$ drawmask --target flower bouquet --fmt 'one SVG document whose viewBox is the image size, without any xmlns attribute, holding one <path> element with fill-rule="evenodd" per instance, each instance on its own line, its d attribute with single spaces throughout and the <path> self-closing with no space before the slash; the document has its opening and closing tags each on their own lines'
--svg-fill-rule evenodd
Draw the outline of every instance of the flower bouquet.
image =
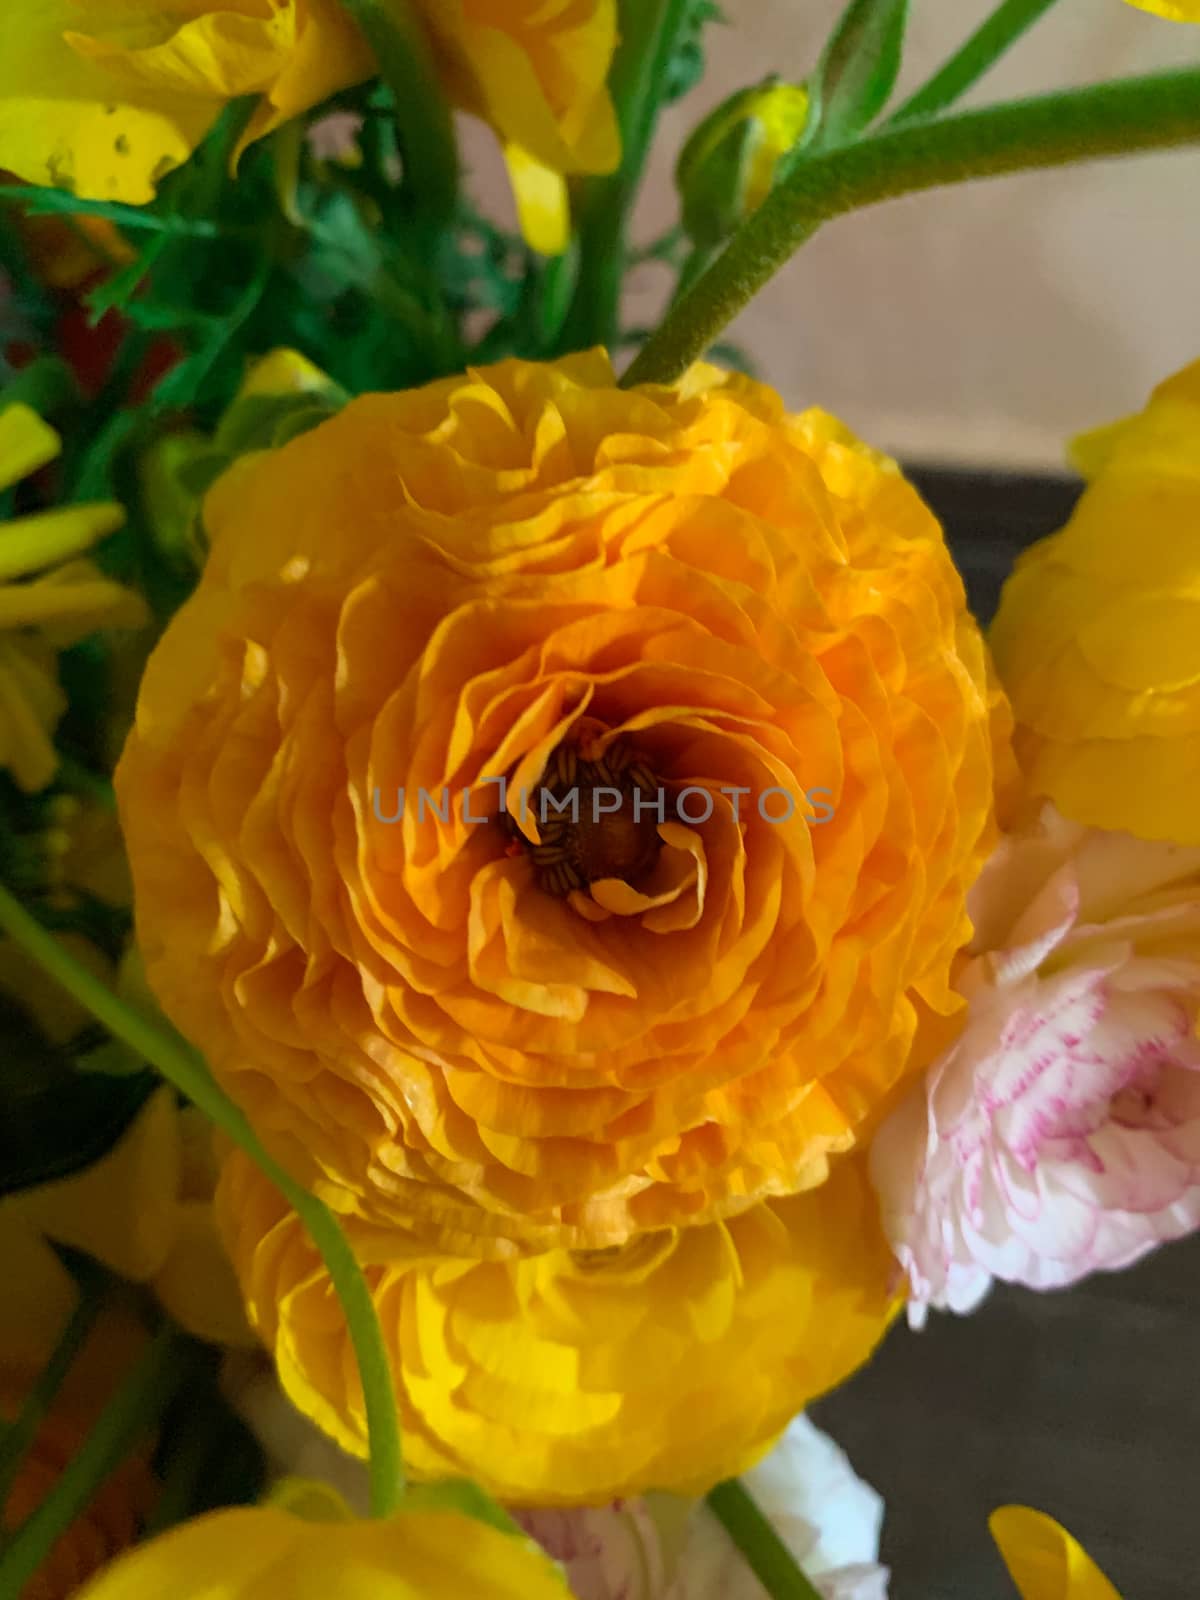
<svg viewBox="0 0 1200 1600">
<path fill-rule="evenodd" d="M 956 105 L 1053 2 L 1006 0 L 926 84 L 897 104 L 908 0 L 851 0 L 819 58 L 748 85 L 697 122 L 677 156 L 678 209 L 636 241 L 629 218 L 663 107 L 687 96 L 740 7 L 665 0 L 6 0 L 0 20 L 0 1254 L 0 1600 L 541 1599 L 867 1600 L 887 1594 L 877 1497 L 804 1410 L 931 1312 L 969 1313 L 997 1280 L 1046 1291 L 1122 1267 L 1200 1227 L 1200 363 L 1163 382 L 1141 415 L 1082 437 L 1073 458 L 1089 484 L 1069 524 L 1020 560 L 985 641 L 936 519 L 898 467 L 834 418 L 756 382 L 724 330 L 760 287 L 822 224 L 881 199 L 1006 173 L 1200 142 L 1200 67 L 960 110 Z M 1050 1516 L 1010 1505 L 991 1518 L 1003 1562 L 1025 1600 L 1112 1600 L 1117 1590 Z M 510 196 L 464 176 L 460 112 L 487 126 L 503 154 Z M 627 272 L 651 261 L 669 287 L 651 328 L 623 320 Z M 1196 0 L 1142 8 L 1200 22 Z"/>
</svg>

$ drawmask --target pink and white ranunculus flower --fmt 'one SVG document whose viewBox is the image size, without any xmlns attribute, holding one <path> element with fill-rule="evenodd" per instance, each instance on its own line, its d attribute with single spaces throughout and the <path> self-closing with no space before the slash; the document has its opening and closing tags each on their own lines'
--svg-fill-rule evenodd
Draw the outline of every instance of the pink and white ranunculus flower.
<svg viewBox="0 0 1200 1600">
<path fill-rule="evenodd" d="M 579 1600 L 764 1600 L 766 1592 L 705 1503 L 692 1503 L 662 1494 L 591 1510 L 521 1511 L 517 1520 L 564 1566 L 572 1594 Z M 886 1600 L 888 1573 L 877 1562 L 883 1507 L 879 1494 L 858 1478 L 842 1450 L 804 1416 L 797 1417 L 768 1456 L 742 1478 L 747 1488 L 824 1600 Z"/>
<path fill-rule="evenodd" d="M 871 1165 L 890 1239 L 910 1282 L 910 1321 L 919 1326 L 929 1305 L 962 1312 L 976 1305 L 995 1277 L 1043 1290 L 1065 1286 L 1096 1270 L 1122 1269 L 1161 1243 L 1200 1227 L 1200 851 L 1071 824 L 1048 806 L 1028 828 L 1003 840 L 968 900 L 976 933 L 956 985 L 968 1002 L 963 1032 L 877 1133 Z"/>
</svg>

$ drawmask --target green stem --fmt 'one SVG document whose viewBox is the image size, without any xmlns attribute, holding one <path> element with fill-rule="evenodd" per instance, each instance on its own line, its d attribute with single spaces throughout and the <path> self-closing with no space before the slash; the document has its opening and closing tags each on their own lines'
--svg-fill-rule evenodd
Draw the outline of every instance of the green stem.
<svg viewBox="0 0 1200 1600">
<path fill-rule="evenodd" d="M 588 179 L 581 187 L 579 218 L 580 267 L 572 305 L 564 330 L 563 347 L 578 349 L 598 344 L 610 348 L 616 343 L 626 262 L 626 236 L 629 219 L 642 179 L 660 108 L 666 69 L 688 13 L 689 0 L 622 0 L 620 7 L 620 39 L 610 76 L 610 89 L 617 112 L 622 146 L 620 166 L 610 175 Z"/>
<path fill-rule="evenodd" d="M 451 227 L 456 210 L 459 169 L 455 131 L 449 104 L 441 90 L 430 41 L 411 0 L 341 0 L 344 8 L 357 23 L 376 56 L 382 77 L 393 92 L 395 118 L 404 162 L 404 184 L 412 209 L 413 222 L 419 229 L 423 224 L 436 238 Z"/>
<path fill-rule="evenodd" d="M 997 9 L 963 45 L 889 120 L 889 125 L 937 114 L 955 102 L 974 85 L 1019 38 L 1055 4 L 1057 0 L 1003 0 Z"/>
<path fill-rule="evenodd" d="M 0 1438 L 0 1511 L 5 1506 L 23 1461 L 67 1373 L 93 1326 L 103 1303 L 108 1276 L 97 1269 L 95 1282 L 82 1285 L 82 1294 L 50 1358 L 26 1398 L 18 1415 Z"/>
<path fill-rule="evenodd" d="M 707 1497 L 707 1505 L 720 1522 L 772 1600 L 820 1600 L 818 1592 L 802 1572 L 788 1549 L 740 1480 L 732 1479 L 716 1486 Z"/>
<path fill-rule="evenodd" d="M 1200 68 L 1191 68 L 969 111 L 941 121 L 899 124 L 854 144 L 829 150 L 796 168 L 740 228 L 720 257 L 670 312 L 622 379 L 622 385 L 673 382 L 689 367 L 818 226 L 838 216 L 898 196 L 971 180 L 1200 141 Z"/>
<path fill-rule="evenodd" d="M 403 1464 L 394 1384 L 378 1319 L 364 1275 L 338 1223 L 323 1202 L 299 1185 L 267 1154 L 244 1115 L 214 1082 L 203 1059 L 180 1038 L 168 1034 L 152 1021 L 127 1007 L 106 985 L 86 970 L 0 885 L 0 927 L 115 1036 L 158 1069 L 164 1078 L 199 1108 L 257 1163 L 300 1217 L 322 1257 L 345 1314 L 360 1373 L 365 1403 L 370 1446 L 370 1486 L 372 1514 L 383 1517 L 395 1510 L 403 1490 Z"/>
<path fill-rule="evenodd" d="M 155 1424 L 169 1400 L 189 1374 L 192 1362 L 183 1358 L 201 1348 L 168 1323 L 156 1336 L 138 1365 L 111 1400 L 83 1444 L 69 1460 L 51 1492 L 11 1537 L 0 1560 L 0 1595 L 17 1597 L 42 1565 L 65 1529 L 86 1510 L 101 1483 L 120 1465 L 140 1436 Z"/>
</svg>

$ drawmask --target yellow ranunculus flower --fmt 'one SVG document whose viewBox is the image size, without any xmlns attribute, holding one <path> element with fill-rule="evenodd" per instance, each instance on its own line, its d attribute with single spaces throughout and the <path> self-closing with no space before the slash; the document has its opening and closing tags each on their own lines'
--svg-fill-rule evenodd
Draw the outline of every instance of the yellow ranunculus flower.
<svg viewBox="0 0 1200 1600">
<path fill-rule="evenodd" d="M 375 72 L 374 57 L 340 0 L 158 0 L 21 0 L 0 8 L 0 164 L 29 181 L 68 188 L 83 198 L 147 202 L 161 176 L 187 159 L 231 98 L 260 95 L 241 147 Z M 605 80 L 616 43 L 616 0 L 415 0 L 453 98 L 494 126 L 508 157 L 524 228 L 534 247 L 555 252 L 565 245 L 566 201 L 564 174 L 610 171 L 619 159 L 619 135 Z"/>
<path fill-rule="evenodd" d="M 200 581 L 152 655 L 117 778 L 147 980 L 292 1174 L 344 1213 L 476 1254 L 486 1238 L 593 1247 L 617 1244 L 639 1230 L 705 1220 L 822 1181 L 830 1154 L 851 1147 L 908 1073 L 920 1021 L 958 1009 L 949 971 L 970 931 L 964 898 L 991 846 L 996 769 L 1005 770 L 1007 715 L 939 526 L 896 468 L 818 411 L 793 418 L 766 387 L 700 367 L 680 387 L 619 391 L 606 357 L 596 352 L 549 366 L 514 360 L 402 394 L 366 396 L 280 449 L 243 458 L 213 486 L 204 509 L 213 548 Z M 566 785 L 560 824 L 537 795 Z"/>
<path fill-rule="evenodd" d="M 392 1236 L 378 1237 L 345 1218 L 344 1226 L 365 1268 L 393 1366 L 409 1468 L 421 1478 L 469 1477 L 509 1504 L 594 1504 L 653 1488 L 696 1494 L 753 1464 L 799 1409 L 843 1380 L 870 1355 L 900 1303 L 891 1292 L 894 1270 L 872 1193 L 858 1159 L 837 1163 L 827 1183 L 814 1191 L 762 1204 L 725 1223 L 645 1234 L 614 1250 L 551 1252 L 502 1262 L 444 1256 Z M 247 1158 L 236 1152 L 225 1165 L 218 1194 L 218 1217 L 255 1325 L 276 1359 L 282 1384 L 293 1402 L 349 1452 L 366 1454 L 363 1402 L 345 1323 L 323 1267 L 295 1214 Z"/>
<path fill-rule="evenodd" d="M 80 554 L 122 525 L 125 511 L 117 504 L 75 505 L 0 522 L 0 764 L 27 793 L 44 788 L 53 778 L 58 760 L 51 737 L 67 705 L 56 676 L 57 651 L 102 626 L 134 626 L 144 620 L 145 608 L 139 597 L 105 576 Z M 23 402 L 5 406 L 0 396 L 0 493 L 55 459 L 61 451 L 60 436 Z M 0 20 L 0 63 L 4 24 Z"/>
<path fill-rule="evenodd" d="M 307 1520 L 271 1506 L 218 1511 L 187 1523 L 131 1551 L 94 1579 L 75 1600 L 301 1600 L 328 1596 L 332 1600 L 442 1600 L 570 1600 L 559 1571 L 531 1542 L 453 1511 L 401 1511 L 389 1520 Z"/>
<path fill-rule="evenodd" d="M 1091 481 L 1066 527 L 1023 554 L 1005 587 L 991 636 L 996 662 L 1017 718 L 1017 751 L 1032 791 L 1050 797 L 1065 816 L 1085 824 L 1188 845 L 1200 845 L 1200 545 L 1200 361 L 1159 386 L 1143 413 L 1077 440 L 1073 459 Z"/>
<path fill-rule="evenodd" d="M 1006 1506 L 995 1511 L 989 1521 L 990 1529 L 1023 1600 L 1122 1600 L 1115 1588 L 1076 1541 L 1066 1530 L 1046 1514 L 1021 1506 Z"/>
</svg>

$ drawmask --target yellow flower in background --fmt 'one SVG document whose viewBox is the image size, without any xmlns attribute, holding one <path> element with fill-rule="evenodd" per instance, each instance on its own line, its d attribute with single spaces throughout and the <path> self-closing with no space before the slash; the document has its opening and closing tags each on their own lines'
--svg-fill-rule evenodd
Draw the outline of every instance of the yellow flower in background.
<svg viewBox="0 0 1200 1600">
<path fill-rule="evenodd" d="M 135 1549 L 99 1575 L 78 1595 L 77 1600 L 307 1600 L 317 1596 L 340 1600 L 504 1600 L 570 1600 L 559 1570 L 530 1541 L 455 1512 L 404 1510 L 387 1520 L 308 1520 L 272 1506 L 214 1512 L 183 1525 Z"/>
<path fill-rule="evenodd" d="M 1117 1591 L 1074 1538 L 1048 1515 L 1025 1507 L 1009 1506 L 996 1510 L 988 1521 L 990 1529 L 1023 1600 L 1122 1600 Z"/>
<path fill-rule="evenodd" d="M 251 94 L 262 97 L 242 141 L 244 145 L 373 72 L 372 56 L 338 0 L 285 0 L 267 5 L 258 0 L 224 0 L 185 4 L 172 0 L 21 0 L 0 12 L 0 164 L 28 181 L 67 188 L 82 198 L 144 203 L 152 198 L 158 180 L 189 157 L 230 99 Z"/>
<path fill-rule="evenodd" d="M 427 0 L 417 0 L 443 60 L 450 89 L 456 103 L 494 127 L 503 146 L 525 236 L 534 248 L 552 255 L 566 248 L 568 211 L 564 175 L 610 172 L 620 160 L 620 137 L 606 82 L 617 40 L 616 0 Z"/>
<path fill-rule="evenodd" d="M 120 505 L 104 503 L 65 507 L 0 522 L 0 764 L 26 792 L 35 792 L 51 782 L 59 762 L 51 738 L 67 703 L 57 680 L 57 651 L 101 627 L 132 627 L 144 620 L 145 608 L 139 597 L 108 578 L 80 555 L 125 522 Z M 19 402 L 0 409 L 0 494 L 56 458 L 61 450 L 61 438 L 27 406 Z"/>
<path fill-rule="evenodd" d="M 490 1240 L 593 1246 L 619 1243 L 637 1230 L 708 1219 L 818 1182 L 910 1073 L 919 1023 L 957 1010 L 949 969 L 969 933 L 964 897 L 991 845 L 996 777 L 1007 769 L 1007 714 L 938 525 L 896 468 L 818 411 L 791 418 L 768 388 L 699 367 L 680 388 L 618 391 L 607 358 L 595 353 L 547 366 L 516 360 L 407 393 L 364 397 L 280 449 L 244 458 L 217 482 L 205 503 L 212 550 L 200 582 L 152 655 L 116 779 L 150 986 L 286 1166 L 339 1212 L 475 1254 Z M 582 784 L 581 821 L 542 832 L 520 789 Z M 606 776 L 624 799 L 612 828 L 590 826 Z M 694 790 L 673 821 L 666 798 Z"/>
<path fill-rule="evenodd" d="M 1200 0 L 1129 0 L 1130 3 L 1141 9 L 1175 21 L 1192 22 L 1200 22 Z"/>
<path fill-rule="evenodd" d="M 991 639 L 1000 676 L 1011 698 L 1017 722 L 1016 749 L 1032 792 L 1047 795 L 1064 815 L 1078 822 L 1158 840 L 1200 845 L 1200 537 L 1200 361 L 1158 387 L 1143 413 L 1083 437 L 1074 446 L 1074 462 L 1091 481 L 1066 528 L 1023 553 L 1005 586 Z"/>
<path fill-rule="evenodd" d="M 101 1160 L 71 1177 L 27 1188 L 0 1202 L 0 1272 L 8 1254 L 20 1248 L 22 1259 L 53 1258 L 46 1239 L 84 1251 L 124 1278 L 149 1285 L 164 1308 L 191 1333 L 214 1342 L 241 1345 L 252 1343 L 234 1278 L 218 1237 L 212 1208 L 216 1169 L 209 1126 L 194 1109 L 179 1110 L 173 1090 L 158 1088 L 121 1138 Z M 5 1308 L 16 1323 L 29 1325 L 30 1360 L 49 1351 L 44 1329 L 62 1318 L 65 1282 L 58 1291 Z"/>
<path fill-rule="evenodd" d="M 145 203 L 162 177 L 189 157 L 230 99 L 249 95 L 261 97 L 238 149 L 375 73 L 375 58 L 339 0 L 211 0 L 185 4 L 177 0 L 17 0 L 0 14 L 0 164 L 28 181 L 67 188 L 83 198 Z M 619 160 L 619 136 L 605 81 L 616 44 L 616 0 L 416 0 L 453 99 L 494 127 L 505 149 L 525 231 L 534 247 L 553 252 L 565 247 L 567 210 L 564 174 L 609 172 Z"/>
<path fill-rule="evenodd" d="M 472 1479 L 509 1504 L 596 1504 L 654 1487 L 696 1494 L 753 1464 L 796 1413 L 867 1360 L 899 1305 L 890 1290 L 894 1269 L 860 1162 L 845 1160 L 819 1189 L 759 1206 L 725 1223 L 646 1234 L 615 1250 L 547 1253 L 504 1262 L 438 1256 L 410 1242 L 407 1259 L 396 1259 L 396 1245 L 346 1221 L 347 1232 L 365 1267 L 397 1382 L 408 1465 L 420 1477 Z M 217 1197 L 220 1227 L 240 1278 L 252 1321 L 277 1361 L 281 1382 L 293 1403 L 351 1453 L 367 1454 L 363 1402 L 345 1323 L 326 1274 L 300 1222 L 251 1162 L 235 1152 L 226 1163 Z M 379 1245 L 389 1265 L 372 1260 Z"/>
</svg>

